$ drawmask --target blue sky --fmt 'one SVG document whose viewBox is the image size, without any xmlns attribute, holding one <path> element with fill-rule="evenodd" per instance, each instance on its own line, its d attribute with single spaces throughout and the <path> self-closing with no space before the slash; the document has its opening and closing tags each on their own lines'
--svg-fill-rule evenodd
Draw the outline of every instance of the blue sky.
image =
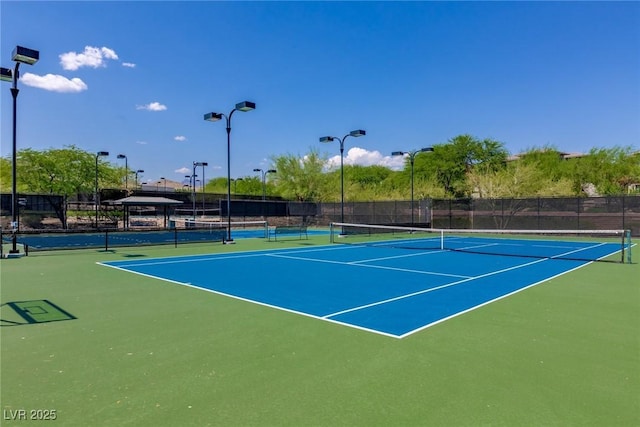
<svg viewBox="0 0 640 427">
<path fill-rule="evenodd" d="M 345 140 L 345 163 L 401 165 L 390 153 L 440 144 L 462 133 L 502 141 L 511 154 L 548 144 L 568 152 L 585 152 L 595 147 L 629 146 L 640 148 L 640 2 L 84 2 L 0 2 L 0 7 L 0 65 L 12 69 L 11 53 L 16 44 L 40 50 L 40 61 L 32 66 L 22 65 L 18 106 L 18 148 L 42 149 L 74 145 L 91 152 L 107 150 L 113 164 L 124 164 L 115 155 L 127 154 L 129 168 L 146 170 L 142 180 L 153 182 L 161 177 L 181 181 L 194 161 L 208 161 L 207 179 L 228 174 L 225 122 L 205 122 L 202 115 L 213 111 L 228 114 L 237 102 L 248 100 L 257 103 L 256 110 L 232 115 L 231 177 L 254 175 L 253 168 L 269 169 L 272 156 L 307 154 L 313 147 L 330 157 L 339 154 L 339 144 L 319 144 L 318 138 L 325 135 L 342 136 L 354 129 L 366 129 L 367 136 Z M 1 156 L 11 155 L 11 96 L 8 82 L 1 85 Z"/>
</svg>

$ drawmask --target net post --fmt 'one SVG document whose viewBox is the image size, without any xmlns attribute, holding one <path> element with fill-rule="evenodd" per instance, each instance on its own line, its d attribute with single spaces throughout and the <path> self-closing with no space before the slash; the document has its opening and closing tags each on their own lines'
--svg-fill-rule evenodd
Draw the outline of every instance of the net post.
<svg viewBox="0 0 640 427">
<path fill-rule="evenodd" d="M 443 250 L 445 249 L 444 244 L 444 229 L 441 229 L 440 232 L 440 249 Z"/>
<path fill-rule="evenodd" d="M 626 242 L 623 242 L 623 247 L 625 243 L 626 244 L 627 250 L 627 263 L 630 264 L 632 263 L 631 246 L 631 230 L 625 230 L 623 240 Z M 623 249 L 623 253 L 624 255 L 624 251 Z M 624 264 L 624 260 L 623 258 L 623 262 Z"/>
<path fill-rule="evenodd" d="M 109 230 L 107 229 L 105 229 L 105 251 L 108 251 L 108 236 Z"/>
<path fill-rule="evenodd" d="M 333 232 L 334 228 L 334 224 L 332 221 L 329 225 L 330 229 L 330 243 L 334 243 L 334 237 Z"/>
</svg>

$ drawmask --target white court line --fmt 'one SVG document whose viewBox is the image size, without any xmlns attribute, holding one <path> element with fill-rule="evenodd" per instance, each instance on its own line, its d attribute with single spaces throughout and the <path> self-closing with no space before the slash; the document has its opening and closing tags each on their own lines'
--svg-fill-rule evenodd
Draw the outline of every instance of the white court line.
<svg viewBox="0 0 640 427">
<path fill-rule="evenodd" d="M 540 284 L 551 280 L 576 270 L 592 263 L 591 261 L 574 268 L 544 279 L 495 298 L 484 302 L 459 312 L 457 312 L 449 316 L 442 318 L 396 337 L 401 339 L 418 332 L 445 321 L 464 314 L 492 303 L 508 297 L 525 290 Z"/>
<path fill-rule="evenodd" d="M 191 259 L 176 259 L 172 257 L 153 262 L 144 262 L 127 264 L 123 264 L 122 267 L 130 267 L 151 266 L 155 265 L 176 264 L 183 263 L 200 262 L 218 260 L 232 259 L 237 258 L 245 258 L 262 256 L 265 254 L 258 254 L 252 253 L 252 254 L 221 256 L 220 254 L 207 256 L 196 258 L 192 254 Z M 114 266 L 109 264 L 103 264 L 109 266 Z M 120 267 L 119 265 L 113 267 Z M 120 260 L 115 262 L 121 262 Z"/>
<path fill-rule="evenodd" d="M 251 299 L 203 287 L 195 285 L 185 282 L 181 282 L 159 276 L 143 273 L 117 266 L 97 262 L 97 264 L 149 278 L 156 279 L 167 282 L 192 288 L 235 299 L 242 301 L 256 304 L 262 306 L 315 319 L 361 330 L 397 339 L 399 336 L 381 331 L 360 326 L 332 319 L 327 319 L 319 316 L 304 312 L 286 308 L 278 305 L 274 305 Z"/>
<path fill-rule="evenodd" d="M 335 313 L 323 316 L 319 316 L 257 301 L 194 285 L 144 273 L 137 272 L 127 268 L 134 265 L 134 264 L 116 265 L 112 265 L 108 262 L 96 262 L 96 264 L 101 265 L 147 277 L 185 286 L 244 301 L 255 303 L 259 305 L 332 323 L 392 338 L 401 339 L 432 326 L 475 309 L 552 279 L 591 264 L 591 262 L 586 263 L 572 269 L 540 281 L 504 295 L 444 318 L 405 333 L 401 335 L 397 335 L 329 318 L 329 316 L 335 316 L 340 313 Z M 292 250 L 288 248 L 281 249 L 282 253 L 291 253 L 310 252 L 328 250 L 349 249 L 354 247 L 348 246 L 340 246 L 328 245 L 316 249 L 300 250 Z M 490 273 L 482 276 L 472 277 L 440 287 L 439 288 L 470 281 L 480 277 L 487 276 L 541 262 L 547 261 L 551 258 L 547 258 L 534 261 L 529 263 Z M 273 253 L 273 249 L 267 249 L 263 251 L 252 251 L 251 256 L 265 255 L 270 256 L 278 256 L 278 254 Z M 577 250 L 558 255 L 554 257 L 559 257 L 591 248 L 583 248 Z M 170 258 L 193 258 L 195 255 L 184 255 Z M 602 256 L 600 259 L 608 257 L 620 251 L 615 251 L 610 254 Z M 205 259 L 207 260 L 218 259 L 222 258 L 214 256 Z M 425 293 L 434 289 L 414 293 L 414 294 Z M 311 259 L 291 257 L 292 258 L 305 260 L 309 261 Z M 356 264 L 351 264 L 356 266 L 372 267 Z M 185 262 L 197 260 L 184 259 Z M 603 245 L 607 243 L 603 243 L 592 247 Z M 233 256 L 226 256 L 225 258 L 233 258 Z M 425 274 L 425 272 L 417 271 L 415 272 Z M 357 308 L 343 311 L 353 311 Z M 247 253 L 239 257 L 246 257 Z M 150 265 L 148 264 L 135 264 L 136 265 Z M 370 304 L 369 306 L 382 303 Z M 164 258 L 157 258 L 156 259 L 161 260 Z M 164 262 L 159 262 L 156 264 L 161 264 Z M 635 242 L 632 246 L 636 246 Z M 394 298 L 399 299 L 404 297 Z"/>
<path fill-rule="evenodd" d="M 528 266 L 547 261 L 551 259 L 567 255 L 587 249 L 583 248 L 564 253 L 550 258 L 539 259 L 534 261 L 504 269 L 494 271 L 481 275 L 467 278 L 447 284 L 439 286 L 384 300 L 344 310 L 326 315 L 324 317 L 328 318 L 347 313 L 385 304 L 423 294 L 469 282 L 475 280 L 487 277 Z M 592 247 L 597 247 L 602 245 L 605 243 L 602 243 Z"/>
<path fill-rule="evenodd" d="M 409 269 L 374 265 L 360 264 L 355 263 L 320 259 L 309 258 L 289 256 L 277 254 L 266 254 L 266 256 L 298 260 L 304 261 L 344 265 L 349 265 L 357 267 L 370 268 L 405 272 L 421 274 L 459 278 L 470 278 L 471 276 L 458 275 L 454 274 L 441 273 L 418 270 Z"/>
<path fill-rule="evenodd" d="M 191 255 L 173 256 L 161 258 L 154 258 L 158 261 L 147 260 L 147 262 L 141 262 L 115 261 L 106 261 L 103 263 L 97 262 L 100 264 L 112 266 L 104 263 L 111 263 L 115 262 L 123 264 L 117 266 L 130 267 L 183 263 L 207 261 L 225 260 L 229 259 L 254 257 L 270 255 L 275 249 L 266 249 L 264 250 L 232 253 L 226 254 L 222 253 L 205 255 Z M 323 246 L 315 249 L 291 250 L 291 248 L 277 249 L 274 251 L 285 253 L 300 253 L 321 251 L 332 250 L 349 249 L 348 247 Z"/>
<path fill-rule="evenodd" d="M 471 281 L 490 276 L 542 262 L 548 259 L 541 259 L 534 261 L 500 270 L 493 271 L 485 274 L 473 277 L 468 277 L 464 279 L 447 284 L 423 290 L 376 302 L 344 310 L 326 315 L 324 317 L 328 318 L 355 311 L 396 301 L 431 292 Z"/>
<path fill-rule="evenodd" d="M 408 254 L 391 256 L 385 257 L 374 258 L 361 260 L 348 262 L 345 262 L 345 264 L 354 265 L 361 263 L 371 262 L 378 261 L 393 259 L 401 258 L 405 258 L 417 256 L 431 255 L 432 254 L 446 252 L 445 250 L 435 250 L 427 252 L 420 252 Z"/>
</svg>

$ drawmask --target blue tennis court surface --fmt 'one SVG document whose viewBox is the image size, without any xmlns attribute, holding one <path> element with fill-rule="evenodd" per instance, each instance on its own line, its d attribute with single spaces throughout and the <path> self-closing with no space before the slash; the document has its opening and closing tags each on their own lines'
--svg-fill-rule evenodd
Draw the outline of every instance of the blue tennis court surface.
<svg viewBox="0 0 640 427">
<path fill-rule="evenodd" d="M 420 250 L 389 247 L 334 245 L 309 248 L 246 252 L 125 261 L 104 262 L 103 265 L 288 311 L 397 338 L 401 338 L 458 315 L 588 264 L 586 260 L 562 259 L 562 254 L 574 251 L 590 251 L 590 257 L 597 259 L 619 252 L 620 244 L 599 243 L 587 246 L 582 243 L 562 242 L 555 257 L 535 258 L 478 254 L 444 250 Z"/>
</svg>

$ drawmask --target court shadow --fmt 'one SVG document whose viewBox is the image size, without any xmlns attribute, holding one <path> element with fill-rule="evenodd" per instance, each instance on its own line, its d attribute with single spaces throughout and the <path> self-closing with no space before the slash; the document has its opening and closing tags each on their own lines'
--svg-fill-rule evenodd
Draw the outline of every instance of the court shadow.
<svg viewBox="0 0 640 427">
<path fill-rule="evenodd" d="M 75 316 L 48 300 L 17 301 L 0 304 L 1 311 L 0 318 L 0 327 L 28 325 L 29 324 L 35 324 L 78 319 Z"/>
</svg>

